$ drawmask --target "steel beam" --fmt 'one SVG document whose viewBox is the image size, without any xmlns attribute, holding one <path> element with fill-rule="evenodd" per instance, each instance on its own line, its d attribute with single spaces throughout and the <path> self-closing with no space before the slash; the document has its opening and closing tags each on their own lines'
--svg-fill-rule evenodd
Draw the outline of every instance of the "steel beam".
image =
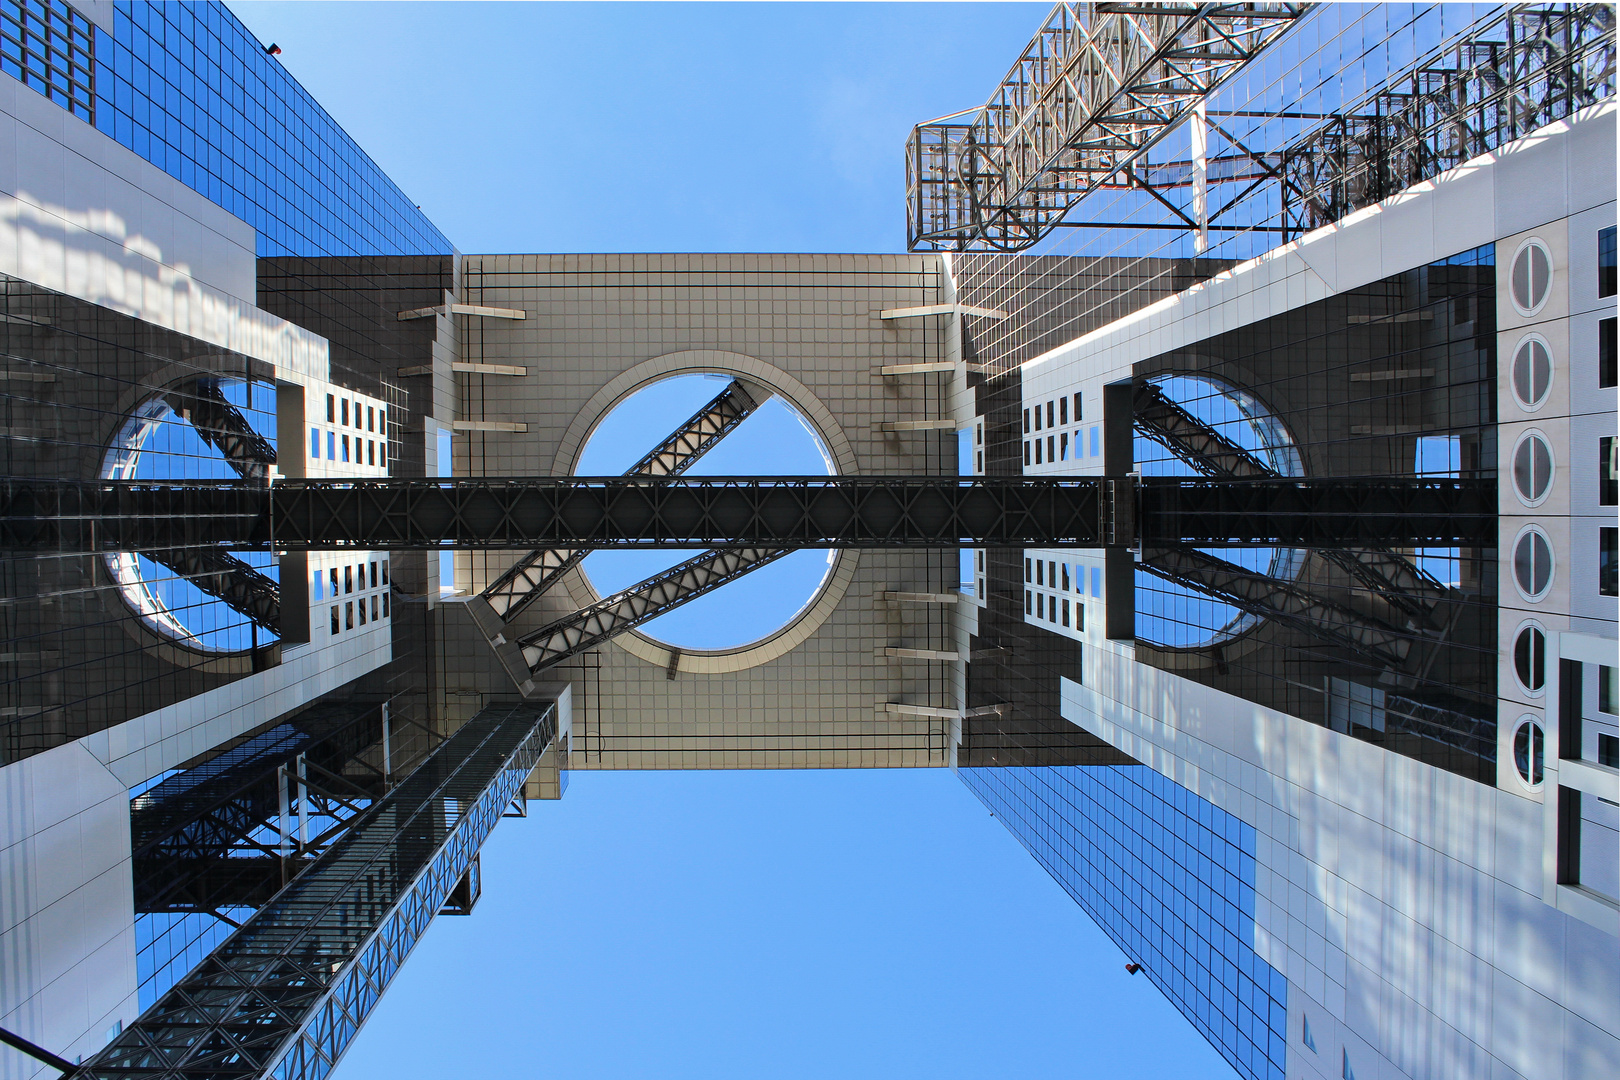
<svg viewBox="0 0 1620 1080">
<path fill-rule="evenodd" d="M 766 388 L 734 378 L 723 390 L 634 465 L 624 475 L 679 476 L 773 395 Z M 540 549 L 531 551 L 482 590 L 480 597 L 503 623 L 512 620 L 581 561 L 589 551 L 573 549 Z"/>
<path fill-rule="evenodd" d="M 1219 599 L 1258 616 L 1352 650 L 1382 665 L 1394 666 L 1404 661 L 1412 646 L 1411 635 L 1381 621 L 1323 599 L 1296 584 L 1258 573 L 1193 548 L 1146 550 L 1138 567 L 1154 576 Z"/>
<path fill-rule="evenodd" d="M 984 107 L 916 127 L 907 147 L 908 250 L 1022 250 L 1036 243 L 1081 199 L 1104 184 L 1113 183 L 1190 114 L 1194 106 L 1271 44 L 1312 5 L 1301 3 L 1194 4 L 1190 3 L 1059 3 Z"/>
<path fill-rule="evenodd" d="M 202 592 L 220 599 L 233 609 L 272 633 L 280 634 L 280 598 L 279 583 L 245 562 L 218 548 L 192 547 L 188 548 L 145 551 L 141 554 L 183 577 Z"/>
<path fill-rule="evenodd" d="M 215 448 L 244 480 L 264 482 L 268 480 L 269 468 L 277 461 L 275 448 L 253 429 L 245 417 L 226 397 L 217 378 L 201 377 L 189 381 L 168 395 L 167 402 L 173 411 L 187 419 L 206 443 Z"/>
<path fill-rule="evenodd" d="M 575 654 L 597 646 L 790 553 L 786 549 L 730 548 L 707 552 L 687 560 L 624 591 L 571 614 L 519 639 L 517 643 L 531 676 Z"/>
<path fill-rule="evenodd" d="M 1108 544 L 1337 547 L 1494 546 L 1497 538 L 1495 479 L 1329 478 L 1234 480 L 1179 478 L 822 477 L 774 478 L 466 478 L 435 480 L 282 480 L 270 489 L 231 483 L 174 485 L 108 481 L 85 482 L 0 480 L 0 550 L 70 552 L 140 550 L 206 544 L 245 550 L 392 550 L 603 546 L 623 548 L 735 547 L 836 548 L 1030 546 L 1096 547 Z"/>
<path fill-rule="evenodd" d="M 257 1080 L 319 1080 L 330 1072 L 417 941 L 469 868 L 478 850 L 555 735 L 554 706 L 489 706 L 455 732 L 414 773 L 369 810 L 366 816 L 92 1059 L 70 1074 L 77 1080 Z"/>
</svg>

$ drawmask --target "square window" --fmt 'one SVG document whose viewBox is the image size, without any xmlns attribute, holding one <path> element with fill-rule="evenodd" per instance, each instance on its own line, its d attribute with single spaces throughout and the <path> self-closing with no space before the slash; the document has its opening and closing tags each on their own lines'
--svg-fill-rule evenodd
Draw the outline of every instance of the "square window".
<svg viewBox="0 0 1620 1080">
<path fill-rule="evenodd" d="M 1600 530 L 1599 574 L 1600 594 L 1606 596 L 1620 596 L 1620 528 L 1603 526 Z"/>
<path fill-rule="evenodd" d="M 1616 257 L 1616 226 L 1611 226 L 1598 232 L 1598 297 L 1606 297 L 1616 295 L 1617 288 Z"/>
<path fill-rule="evenodd" d="M 352 600 L 345 603 L 345 629 L 354 629 L 354 605 Z"/>
<path fill-rule="evenodd" d="M 1617 386 L 1617 352 L 1617 318 L 1611 317 L 1599 321 L 1598 349 L 1599 386 L 1604 388 Z"/>
</svg>

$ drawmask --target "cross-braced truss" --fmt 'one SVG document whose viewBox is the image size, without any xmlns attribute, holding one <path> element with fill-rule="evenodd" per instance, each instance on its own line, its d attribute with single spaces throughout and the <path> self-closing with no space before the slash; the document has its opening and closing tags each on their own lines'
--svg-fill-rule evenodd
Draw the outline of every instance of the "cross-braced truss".
<svg viewBox="0 0 1620 1080">
<path fill-rule="evenodd" d="M 280 598 L 279 583 L 240 559 L 217 548 L 193 547 L 177 549 L 147 551 L 142 554 L 186 579 L 202 592 L 215 597 L 273 634 L 280 633 Z"/>
<path fill-rule="evenodd" d="M 1077 201 L 1130 168 L 1188 116 L 1195 105 L 1272 43 L 1311 5 L 1302 3 L 1191 4 L 1187 3 L 1059 3 L 988 102 L 977 110 L 916 126 L 907 147 L 909 250 L 1023 250 L 1042 238 Z"/>
<path fill-rule="evenodd" d="M 602 643 L 718 588 L 790 553 L 783 549 L 742 548 L 714 550 L 682 562 L 634 586 L 520 638 L 518 644 L 531 674 Z"/>
<path fill-rule="evenodd" d="M 631 548 L 751 547 L 818 548 L 1165 545 L 1183 542 L 1206 547 L 1260 544 L 1311 547 L 1494 546 L 1497 520 L 1495 479 L 1363 478 L 1282 478 L 1223 480 L 1210 478 L 825 477 L 749 478 L 463 478 L 439 480 L 283 480 L 269 489 L 231 484 L 161 484 L 0 479 L 0 551 L 117 551 L 207 543 L 245 550 L 394 550 L 440 548 L 531 548 L 537 544 Z"/>
<path fill-rule="evenodd" d="M 75 1080 L 244 1080 L 272 1075 L 283 1080 L 320 1080 L 330 1072 L 427 926 L 466 875 L 481 844 L 518 792 L 556 732 L 553 705 L 489 706 L 457 730 L 414 773 L 378 802 L 301 876 L 264 906 L 103 1050 L 72 1074 Z"/>
<path fill-rule="evenodd" d="M 1421 60 L 1378 90 L 1312 130 L 1284 151 L 1280 170 L 1285 232 L 1294 236 L 1332 222 L 1615 94 L 1615 13 L 1612 4 L 1522 5 L 1507 8 Z"/>
<path fill-rule="evenodd" d="M 253 428 L 247 419 L 225 395 L 217 378 L 203 377 L 189 381 L 168 395 L 167 401 L 171 409 L 188 420 L 203 440 L 218 451 L 235 472 L 245 480 L 263 482 L 268 480 L 268 471 L 277 461 L 275 448 Z"/>
</svg>

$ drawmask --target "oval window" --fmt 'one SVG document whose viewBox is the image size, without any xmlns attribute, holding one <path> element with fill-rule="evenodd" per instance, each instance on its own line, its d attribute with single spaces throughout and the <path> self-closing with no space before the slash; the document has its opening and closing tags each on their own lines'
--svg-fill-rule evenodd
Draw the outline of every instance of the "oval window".
<svg viewBox="0 0 1620 1080">
<path fill-rule="evenodd" d="M 1538 335 L 1529 335 L 1521 341 L 1515 352 L 1511 370 L 1511 382 L 1514 395 L 1519 405 L 1526 410 L 1535 410 L 1545 403 L 1550 388 L 1552 377 L 1552 364 L 1548 344 Z"/>
<path fill-rule="evenodd" d="M 1521 780 L 1532 790 L 1539 789 L 1542 783 L 1544 760 L 1544 732 L 1541 724 L 1532 716 L 1524 716 L 1520 721 L 1515 731 L 1513 742 L 1514 763 Z"/>
<path fill-rule="evenodd" d="M 1513 484 L 1519 499 L 1527 506 L 1536 506 L 1545 501 L 1550 491 L 1554 472 L 1554 465 L 1550 445 L 1540 431 L 1531 430 L 1522 434 L 1514 449 L 1512 463 Z"/>
<path fill-rule="evenodd" d="M 1552 269 L 1550 252 L 1539 239 L 1529 239 L 1522 244 L 1512 263 L 1510 290 L 1513 303 L 1521 315 L 1529 316 L 1538 313 L 1549 296 Z"/>
<path fill-rule="evenodd" d="M 1522 530 L 1514 545 L 1513 552 L 1513 572 L 1515 583 L 1521 594 L 1528 601 L 1538 601 L 1545 596 L 1552 582 L 1554 568 L 1552 551 L 1548 538 L 1538 526 L 1531 525 Z"/>
<path fill-rule="evenodd" d="M 1528 622 L 1521 626 L 1515 636 L 1513 650 L 1514 669 L 1517 678 L 1523 688 L 1532 696 L 1540 696 L 1545 686 L 1546 641 L 1545 633 L 1538 623 Z"/>
</svg>

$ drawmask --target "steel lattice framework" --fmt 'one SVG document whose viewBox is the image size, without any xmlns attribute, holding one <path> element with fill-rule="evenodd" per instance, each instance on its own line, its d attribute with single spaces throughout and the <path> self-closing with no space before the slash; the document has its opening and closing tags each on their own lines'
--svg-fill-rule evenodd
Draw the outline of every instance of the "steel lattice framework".
<svg viewBox="0 0 1620 1080">
<path fill-rule="evenodd" d="M 1512 6 L 1428 55 L 1376 91 L 1302 137 L 1284 151 L 1280 173 L 1286 233 L 1295 235 L 1328 224 L 1615 94 L 1615 11 L 1611 4 L 1523 5 Z"/>
<path fill-rule="evenodd" d="M 1230 480 L 1187 478 L 820 477 L 794 478 L 588 478 L 393 480 L 284 480 L 268 489 L 229 483 L 172 485 L 135 482 L 0 480 L 0 550 L 105 551 L 206 544 L 238 549 L 281 550 L 528 548 L 540 544 L 629 548 L 736 547 L 829 548 L 1148 545 L 1353 547 L 1496 545 L 1495 479 L 1285 478 Z"/>
<path fill-rule="evenodd" d="M 787 549 L 727 548 L 703 553 L 627 589 L 518 639 L 518 645 L 531 675 L 574 655 L 596 646 L 722 586 L 790 553 Z"/>
<path fill-rule="evenodd" d="M 1272 43 L 1312 5 L 1301 3 L 1192 4 L 1188 3 L 1059 3 L 984 107 L 916 126 L 907 146 L 908 250 L 1020 250 L 1037 243 L 1081 198 L 1128 170 L 1187 117 L 1195 105 Z"/>
<path fill-rule="evenodd" d="M 218 450 L 234 471 L 246 481 L 268 482 L 269 468 L 277 461 L 275 448 L 253 428 L 247 419 L 225 395 L 219 378 L 201 377 L 187 382 L 167 396 L 167 402 L 172 410 L 188 420 L 204 442 Z"/>
<path fill-rule="evenodd" d="M 377 803 L 304 874 L 274 897 L 102 1051 L 71 1075 L 77 1080 L 250 1080 L 319 1080 L 330 1072 L 423 932 L 473 863 L 477 851 L 555 735 L 555 710 L 550 704 L 488 707 L 456 731 L 413 774 Z"/>
<path fill-rule="evenodd" d="M 736 379 L 627 471 L 626 476 L 675 476 L 684 473 L 697 459 L 724 438 L 771 396 L 769 390 Z M 483 590 L 479 597 L 502 622 L 512 621 L 566 573 L 581 563 L 589 551 L 581 549 L 538 549 L 528 553 Z"/>
<path fill-rule="evenodd" d="M 216 548 L 192 547 L 179 549 L 143 551 L 142 554 L 186 579 L 202 592 L 215 597 L 268 631 L 280 634 L 280 584 L 242 560 Z"/>
</svg>

